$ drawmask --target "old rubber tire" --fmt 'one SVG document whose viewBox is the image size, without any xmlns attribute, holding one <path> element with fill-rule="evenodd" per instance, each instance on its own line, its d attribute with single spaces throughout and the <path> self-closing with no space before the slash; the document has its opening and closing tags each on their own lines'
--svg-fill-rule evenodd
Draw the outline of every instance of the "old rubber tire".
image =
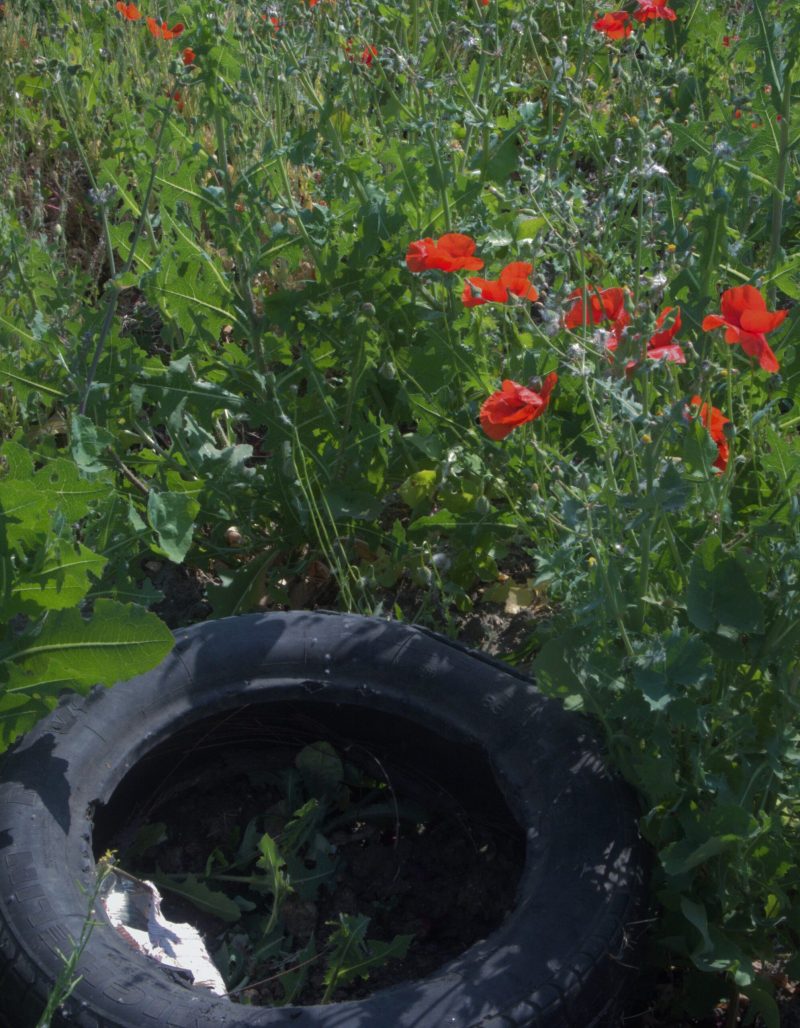
<svg viewBox="0 0 800 1028">
<path fill-rule="evenodd" d="M 140 677 L 66 701 L 6 754 L 0 772 L 0 1003 L 12 1028 L 33 1026 L 73 939 L 79 935 L 95 870 L 92 848 L 93 810 L 107 802 L 124 776 L 154 747 L 197 719 L 257 702 L 318 700 L 330 704 L 368 705 L 476 746 L 487 754 L 502 793 L 526 835 L 526 856 L 515 908 L 496 931 L 426 979 L 379 991 L 363 1000 L 322 1006 L 273 1008 L 240 1006 L 194 987 L 130 947 L 101 916 L 80 961 L 81 979 L 56 1022 L 90 1028 L 198 1028 L 287 1025 L 299 1028 L 497 1028 L 605 1025 L 626 971 L 629 928 L 642 911 L 644 853 L 636 829 L 636 802 L 628 789 L 608 771 L 589 723 L 542 696 L 528 679 L 508 667 L 426 631 L 398 623 L 346 615 L 296 612 L 225 619 L 178 631 L 174 650 L 158 668 Z"/>
</svg>

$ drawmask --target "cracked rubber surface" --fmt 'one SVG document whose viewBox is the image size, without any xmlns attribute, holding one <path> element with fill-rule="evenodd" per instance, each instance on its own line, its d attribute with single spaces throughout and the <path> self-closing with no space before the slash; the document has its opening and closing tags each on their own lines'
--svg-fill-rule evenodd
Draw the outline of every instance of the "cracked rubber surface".
<svg viewBox="0 0 800 1028">
<path fill-rule="evenodd" d="M 34 1026 L 72 937 L 78 937 L 93 884 L 92 813 L 96 804 L 106 804 L 124 775 L 154 747 L 196 720 L 258 702 L 313 700 L 380 708 L 460 742 L 475 744 L 487 754 L 503 796 L 528 838 L 515 908 L 497 930 L 426 979 L 377 992 L 363 1000 L 321 1006 L 272 1008 L 239 1006 L 193 986 L 128 946 L 101 916 L 78 967 L 82 978 L 54 1024 L 84 1028 L 239 1028 L 253 1025 L 301 1028 L 592 1028 L 606 1025 L 629 972 L 631 926 L 643 915 L 647 855 L 636 830 L 637 805 L 629 789 L 608 772 L 591 724 L 541 695 L 530 680 L 500 663 L 428 632 L 398 623 L 346 615 L 294 612 L 224 619 L 177 631 L 174 651 L 152 672 L 82 698 L 71 697 L 7 753 L 0 768 L 0 1010 L 11 1028 Z"/>
</svg>

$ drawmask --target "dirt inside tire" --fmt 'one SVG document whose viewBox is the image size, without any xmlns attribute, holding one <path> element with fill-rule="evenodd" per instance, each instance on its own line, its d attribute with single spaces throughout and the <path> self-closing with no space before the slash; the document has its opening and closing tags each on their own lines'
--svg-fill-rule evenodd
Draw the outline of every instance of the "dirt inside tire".
<svg viewBox="0 0 800 1028">
<path fill-rule="evenodd" d="M 507 809 L 487 765 L 472 754 L 460 788 L 455 771 L 466 755 L 417 727 L 406 726 L 402 743 L 389 741 L 400 725 L 377 724 L 375 716 L 357 712 L 358 732 L 384 741 L 367 745 L 343 734 L 345 721 L 353 722 L 354 712 L 326 711 L 318 706 L 300 722 L 290 712 L 271 708 L 204 722 L 170 742 L 123 782 L 117 795 L 96 818 L 94 851 L 117 850 L 120 866 L 140 877 L 191 873 L 202 876 L 212 851 L 236 845 L 255 815 L 264 814 L 266 825 L 283 800 L 275 779 L 294 766 L 301 738 L 331 737 L 336 748 L 347 753 L 348 766 L 384 783 L 390 810 L 378 818 L 340 817 L 328 837 L 336 852 L 336 874 L 314 900 L 291 894 L 282 909 L 282 920 L 295 948 L 302 949 L 313 936 L 317 955 L 310 963 L 305 984 L 291 1002 L 302 1005 L 320 1003 L 324 994 L 325 951 L 341 914 L 369 916 L 369 938 L 389 943 L 397 934 L 414 936 L 403 960 L 391 960 L 334 990 L 331 1001 L 359 1000 L 379 989 L 424 978 L 497 928 L 513 906 L 524 859 L 524 837 Z M 162 910 L 169 921 L 193 923 L 200 931 L 213 958 L 240 931 L 164 888 Z M 235 988 L 230 999 L 256 1005 L 278 1005 L 284 998 L 280 962 L 265 960 L 245 986 Z M 145 824 L 165 824 L 162 840 L 131 857 L 129 848 Z M 433 778 L 432 767 L 443 760 L 449 773 Z M 256 743 L 260 720 L 269 746 Z M 270 909 L 271 897 L 262 899 L 261 913 Z M 227 895 L 236 896 L 237 887 L 227 886 Z"/>
</svg>

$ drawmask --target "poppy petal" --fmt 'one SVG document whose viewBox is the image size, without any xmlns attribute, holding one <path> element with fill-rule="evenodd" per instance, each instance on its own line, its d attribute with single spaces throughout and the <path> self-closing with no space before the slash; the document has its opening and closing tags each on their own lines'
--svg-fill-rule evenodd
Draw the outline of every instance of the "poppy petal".
<svg viewBox="0 0 800 1028">
<path fill-rule="evenodd" d="M 742 328 L 749 332 L 764 333 L 771 331 L 782 323 L 788 314 L 788 309 L 774 312 L 749 308 L 742 312 L 740 323 Z"/>
</svg>

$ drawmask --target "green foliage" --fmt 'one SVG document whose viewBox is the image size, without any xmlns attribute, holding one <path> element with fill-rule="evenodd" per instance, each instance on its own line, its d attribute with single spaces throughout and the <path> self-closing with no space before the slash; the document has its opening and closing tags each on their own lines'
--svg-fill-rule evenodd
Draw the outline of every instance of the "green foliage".
<svg viewBox="0 0 800 1028">
<path fill-rule="evenodd" d="M 422 808 L 385 801 L 386 788 L 343 759 L 329 742 L 318 742 L 307 745 L 295 755 L 293 765 L 277 773 L 258 771 L 251 776 L 254 784 L 272 786 L 276 800 L 265 814 L 251 818 L 243 831 L 233 827 L 225 846 L 216 846 L 207 857 L 204 872 L 163 872 L 158 865 L 163 845 L 180 845 L 164 822 L 145 823 L 121 858 L 122 864 L 155 882 L 158 887 L 191 903 L 198 910 L 232 926 L 218 944 L 214 959 L 233 995 L 275 979 L 280 983 L 283 1004 L 292 1002 L 306 986 L 311 963 L 323 961 L 321 1002 L 328 1002 L 337 988 L 357 978 L 365 979 L 390 959 L 403 960 L 414 936 L 401 934 L 388 941 L 366 939 L 369 916 L 341 914 L 319 942 L 312 926 L 324 892 L 334 892 L 343 857 L 329 838 L 333 832 L 356 832 L 368 822 L 396 825 L 399 817 L 425 820 Z M 297 908 L 311 915 L 311 925 L 296 918 Z M 288 906 L 295 900 L 294 918 Z"/>
<path fill-rule="evenodd" d="M 546 689 L 601 719 L 616 763 L 642 794 L 643 830 L 660 856 L 654 887 L 663 914 L 654 936 L 661 961 L 687 974 L 686 1005 L 746 987 L 752 1010 L 774 1016 L 755 963 L 798 948 L 798 860 L 792 834 L 797 815 L 800 500 L 797 163 L 798 17 L 795 3 L 679 4 L 676 20 L 637 24 L 630 40 L 610 41 L 593 29 L 587 4 L 415 3 L 408 10 L 369 0 L 353 8 L 291 4 L 274 23 L 251 5 L 181 6 L 184 35 L 169 43 L 106 7 L 70 4 L 45 10 L 20 0 L 0 20 L 4 192 L 0 198 L 0 505 L 0 744 L 4 745 L 55 703 L 58 693 L 142 671 L 167 651 L 170 635 L 144 609 L 159 597 L 140 569 L 148 556 L 187 565 L 206 581 L 214 616 L 319 601 L 371 614 L 411 594 L 411 612 L 436 623 L 480 599 L 520 593 L 503 578 L 524 560 L 542 617 L 525 649 Z M 451 231 L 471 234 L 490 280 L 510 261 L 531 261 L 539 300 L 464 306 L 460 296 L 470 272 L 410 271 L 403 258 L 410 243 Z M 723 289 L 750 283 L 787 319 L 769 335 L 781 373 L 767 374 L 721 329 L 702 331 Z M 496 442 L 477 425 L 482 404 L 504 379 L 534 385 L 553 369 L 560 377 L 545 413 Z M 612 351 L 604 326 L 563 327 L 573 291 L 625 286 L 631 322 Z M 264 893 L 281 892 L 283 866 L 297 889 L 293 848 L 277 839 L 247 846 Z M 680 305 L 685 365 L 641 359 L 660 310 Z M 321 806 L 342 793 L 338 762 L 323 751 L 306 754 L 296 773 Z M 293 838 L 315 846 L 320 808 L 297 803 Z M 721 440 L 689 408 L 695 394 L 730 418 Z M 302 972 L 285 972 L 286 996 L 302 989 Z M 341 926 L 343 941 L 362 932 L 357 923 Z"/>
</svg>

